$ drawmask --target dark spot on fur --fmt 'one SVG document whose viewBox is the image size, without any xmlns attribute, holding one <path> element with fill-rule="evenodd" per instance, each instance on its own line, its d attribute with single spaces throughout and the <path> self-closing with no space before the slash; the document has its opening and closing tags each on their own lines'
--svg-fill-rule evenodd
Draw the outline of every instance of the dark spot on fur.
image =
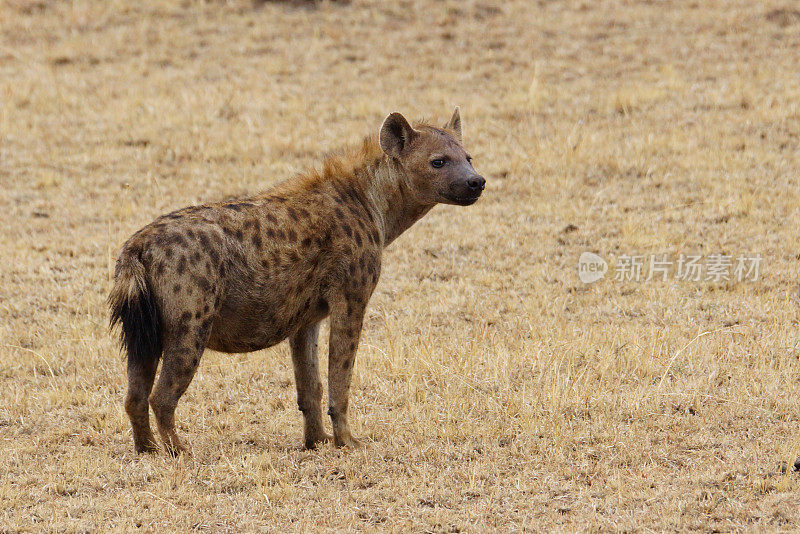
<svg viewBox="0 0 800 534">
<path fill-rule="evenodd" d="M 201 254 L 200 253 L 196 251 L 191 256 L 191 260 L 194 264 L 195 263 L 199 262 L 201 258 Z"/>
<path fill-rule="evenodd" d="M 243 239 L 243 232 L 240 228 L 235 231 L 235 235 L 236 239 L 240 240 Z"/>
<path fill-rule="evenodd" d="M 360 233 L 361 232 L 356 231 L 354 235 L 354 238 L 358 247 L 361 247 L 362 245 L 362 237 Z"/>
<path fill-rule="evenodd" d="M 355 351 L 356 349 L 356 345 L 355 341 L 351 341 L 350 346 L 350 351 Z"/>
<path fill-rule="evenodd" d="M 343 223 L 342 227 L 345 232 L 348 236 L 348 237 L 352 237 L 352 229 L 349 224 L 345 223 Z"/>
<path fill-rule="evenodd" d="M 287 208 L 287 212 L 290 218 L 294 221 L 298 221 L 298 215 L 296 211 L 296 210 L 291 207 Z"/>
<path fill-rule="evenodd" d="M 299 260 L 301 259 L 299 255 L 296 251 L 292 250 L 289 254 L 289 257 L 290 261 L 295 263 L 300 261 Z"/>
<path fill-rule="evenodd" d="M 199 360 L 196 356 L 193 360 L 192 364 L 196 367 L 199 363 Z"/>
<path fill-rule="evenodd" d="M 266 231 L 267 236 L 270 238 L 275 238 L 276 234 L 275 230 L 271 228 L 268 228 Z"/>
<path fill-rule="evenodd" d="M 277 238 L 282 240 L 286 238 L 286 236 L 283 230 L 279 229 L 276 232 Z"/>
<path fill-rule="evenodd" d="M 219 254 L 215 248 L 209 248 L 208 253 L 215 266 L 219 266 L 220 262 L 220 258 Z"/>
<path fill-rule="evenodd" d="M 267 213 L 266 216 L 267 220 L 273 223 L 277 223 L 277 219 L 275 215 L 271 213 Z"/>
<path fill-rule="evenodd" d="M 173 293 L 177 294 L 178 293 L 181 291 L 181 285 L 179 284 L 174 284 L 173 289 Z"/>
<path fill-rule="evenodd" d="M 200 241 L 201 246 L 206 249 L 210 249 L 211 247 L 211 243 L 206 233 L 202 232 L 198 232 L 198 237 Z"/>
<path fill-rule="evenodd" d="M 190 228 L 186 230 L 186 232 L 187 236 L 191 238 L 195 238 L 195 233 L 193 229 Z"/>
<path fill-rule="evenodd" d="M 335 213 L 337 218 L 340 219 L 344 218 L 344 213 L 341 208 L 337 206 L 335 209 Z"/>
<path fill-rule="evenodd" d="M 343 362 L 342 367 L 344 370 L 348 370 L 350 368 L 351 364 L 351 359 L 348 359 Z"/>
<path fill-rule="evenodd" d="M 184 239 L 182 235 L 177 232 L 174 232 L 167 236 L 167 243 L 180 247 L 185 247 L 189 245 L 186 243 L 186 239 Z"/>
<path fill-rule="evenodd" d="M 198 310 L 198 311 L 195 312 L 194 317 L 195 319 L 199 319 L 202 315 L 202 312 Z"/>
<path fill-rule="evenodd" d="M 258 235 L 253 235 L 252 238 L 252 242 L 255 247 L 259 249 L 262 247 L 262 240 L 260 236 Z"/>
<path fill-rule="evenodd" d="M 312 242 L 312 240 L 310 237 L 306 237 L 301 241 L 301 245 L 306 248 L 310 247 Z"/>
<path fill-rule="evenodd" d="M 203 309 L 203 313 L 208 313 L 210 309 L 210 306 L 207 304 L 205 304 Z"/>
<path fill-rule="evenodd" d="M 200 276 L 194 276 L 193 279 L 195 283 L 202 291 L 207 292 L 211 289 L 211 284 L 207 278 Z"/>
<path fill-rule="evenodd" d="M 287 236 L 289 240 L 294 241 L 298 240 L 297 239 L 297 234 L 294 229 L 289 229 L 287 232 Z"/>
<path fill-rule="evenodd" d="M 166 247 L 164 251 L 164 255 L 166 259 L 171 259 L 174 253 L 171 247 Z"/>
<path fill-rule="evenodd" d="M 227 204 L 223 207 L 230 209 L 237 212 L 240 212 L 243 208 L 242 204 L 236 203 L 229 203 L 231 204 Z"/>
<path fill-rule="evenodd" d="M 188 333 L 188 326 L 183 322 L 176 325 L 174 331 L 174 335 L 176 339 L 181 339 L 185 337 Z"/>
<path fill-rule="evenodd" d="M 350 277 L 354 277 L 356 273 L 355 270 L 355 265 L 351 263 L 348 268 L 348 272 L 350 276 Z"/>
<path fill-rule="evenodd" d="M 163 262 L 159 262 L 156 267 L 157 273 L 159 276 L 164 274 L 165 268 L 165 263 Z"/>
<path fill-rule="evenodd" d="M 219 271 L 220 277 L 224 277 L 226 272 L 226 266 L 224 263 L 220 263 L 219 268 L 218 267 Z"/>
</svg>

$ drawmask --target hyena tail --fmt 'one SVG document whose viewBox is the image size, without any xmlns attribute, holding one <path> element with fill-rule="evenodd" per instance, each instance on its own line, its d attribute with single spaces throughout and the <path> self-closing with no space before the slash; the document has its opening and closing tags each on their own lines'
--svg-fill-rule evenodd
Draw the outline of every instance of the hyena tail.
<svg viewBox="0 0 800 534">
<path fill-rule="evenodd" d="M 116 263 L 114 285 L 108 299 L 108 303 L 111 311 L 110 322 L 111 329 L 119 324 L 121 345 L 127 354 L 128 366 L 141 369 L 153 366 L 161 356 L 163 349 L 158 308 L 146 277 L 145 267 L 141 260 L 140 252 L 125 248 Z"/>
</svg>

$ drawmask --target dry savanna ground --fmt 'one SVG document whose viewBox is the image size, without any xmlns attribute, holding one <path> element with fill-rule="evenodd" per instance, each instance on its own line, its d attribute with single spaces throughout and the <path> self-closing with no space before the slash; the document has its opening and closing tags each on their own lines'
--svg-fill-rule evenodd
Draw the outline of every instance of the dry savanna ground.
<svg viewBox="0 0 800 534">
<path fill-rule="evenodd" d="M 792 530 L 800 528 L 800 475 L 785 467 L 800 453 L 800 339 L 798 301 L 800 138 L 800 8 L 792 1 L 704 0 L 694 2 L 423 0 L 321 2 L 5 0 L 0 10 L 0 531 L 343 531 L 447 532 L 587 530 Z M 359 350 L 351 411 L 355 432 L 366 440 L 366 449 L 303 451 L 288 346 L 234 356 L 208 352 L 178 411 L 179 429 L 193 447 L 193 457 L 135 456 L 123 405 L 125 366 L 107 326 L 105 301 L 117 251 L 127 236 L 159 214 L 182 206 L 257 192 L 318 162 L 323 154 L 376 130 L 390 110 L 443 121 L 460 104 L 466 143 L 489 186 L 474 207 L 439 206 L 388 249 Z M 758 280 L 614 280 L 625 255 L 761 255 Z M 588 286 L 578 279 L 576 264 L 583 251 L 595 252 L 610 263 L 606 278 Z"/>
</svg>

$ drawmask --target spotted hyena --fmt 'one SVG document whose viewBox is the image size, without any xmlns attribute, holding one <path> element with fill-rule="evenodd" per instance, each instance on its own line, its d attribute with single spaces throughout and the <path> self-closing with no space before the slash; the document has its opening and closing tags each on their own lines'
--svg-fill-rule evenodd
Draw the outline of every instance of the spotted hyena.
<svg viewBox="0 0 800 534">
<path fill-rule="evenodd" d="M 175 432 L 174 417 L 177 403 L 191 382 L 205 348 L 232 354 L 260 350 L 289 338 L 295 374 L 299 408 L 304 416 L 304 443 L 309 449 L 330 438 L 339 446 L 359 446 L 347 422 L 349 387 L 366 306 L 380 276 L 382 250 L 438 203 L 470 205 L 478 200 L 486 182 L 473 168 L 470 156 L 461 145 L 461 123 L 458 108 L 443 129 L 422 123 L 412 127 L 400 113 L 391 113 L 384 121 L 377 136 L 368 137 L 358 146 L 326 159 L 322 168 L 290 179 L 261 194 L 246 199 L 185 208 L 160 217 L 134 234 L 124 245 L 116 265 L 114 285 L 109 298 L 112 325 L 121 324 L 121 342 L 127 353 L 128 387 L 125 408 L 131 420 L 136 451 L 156 451 L 157 445 L 150 427 L 148 406 L 152 407 L 162 439 L 171 455 L 186 450 Z M 321 409 L 322 387 L 319 376 L 317 343 L 320 321 L 330 316 L 329 407 L 334 436 L 325 433 Z M 159 358 L 163 365 L 157 382 L 153 388 Z"/>
</svg>

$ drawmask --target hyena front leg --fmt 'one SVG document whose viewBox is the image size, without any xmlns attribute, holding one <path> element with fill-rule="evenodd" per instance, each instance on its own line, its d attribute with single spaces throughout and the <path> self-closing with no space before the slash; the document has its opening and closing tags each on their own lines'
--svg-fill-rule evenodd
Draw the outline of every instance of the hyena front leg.
<svg viewBox="0 0 800 534">
<path fill-rule="evenodd" d="M 321 404 L 322 396 L 322 385 L 319 377 L 318 344 L 319 323 L 300 329 L 297 333 L 290 337 L 290 342 L 297 392 L 298 407 L 304 416 L 304 444 L 307 449 L 314 449 L 320 442 L 332 440 L 332 436 L 326 433 L 323 425 Z"/>
<path fill-rule="evenodd" d="M 351 434 L 348 422 L 349 389 L 366 305 L 366 299 L 361 299 L 357 296 L 350 296 L 333 303 L 331 307 L 329 355 L 329 414 L 332 420 L 335 446 L 361 447 L 361 443 Z"/>
</svg>

